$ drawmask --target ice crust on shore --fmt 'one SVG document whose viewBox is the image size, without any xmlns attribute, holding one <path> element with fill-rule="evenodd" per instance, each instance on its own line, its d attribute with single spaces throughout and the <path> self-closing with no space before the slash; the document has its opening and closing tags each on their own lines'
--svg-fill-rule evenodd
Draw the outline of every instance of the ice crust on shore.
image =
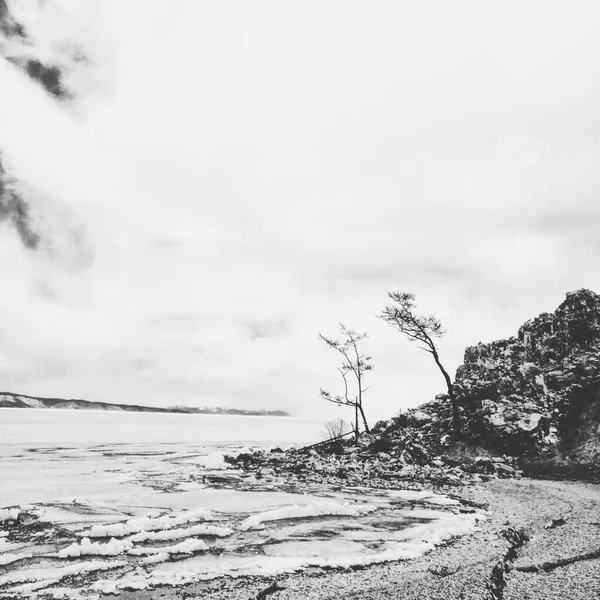
<svg viewBox="0 0 600 600">
<path fill-rule="evenodd" d="M 392 498 L 397 498 L 403 500 L 425 502 L 429 504 L 433 504 L 443 506 L 450 506 L 459 504 L 458 500 L 445 496 L 424 490 L 388 490 L 387 495 Z"/>
<path fill-rule="evenodd" d="M 232 466 L 226 462 L 224 457 L 224 453 L 220 451 L 212 451 L 206 456 L 199 458 L 197 462 L 198 465 L 203 467 L 208 470 L 227 470 L 232 468 Z"/>
<path fill-rule="evenodd" d="M 156 518 L 149 517 L 137 519 L 111 524 L 93 526 L 88 534 L 90 538 L 113 537 L 121 538 L 129 535 L 147 531 L 152 531 L 169 530 L 177 526 L 198 521 L 210 521 L 214 519 L 213 514 L 209 510 L 202 508 L 197 508 L 173 517 L 167 515 Z"/>
<path fill-rule="evenodd" d="M 342 504 L 336 502 L 330 501 L 328 502 L 312 502 L 305 505 L 295 505 L 287 506 L 253 515 L 242 522 L 239 527 L 242 531 L 254 529 L 263 529 L 265 522 L 275 521 L 294 518 L 304 518 L 331 515 L 356 516 L 375 511 L 377 507 L 369 504 L 365 504 L 359 505 L 346 502 Z"/>
<path fill-rule="evenodd" d="M 0 554 L 0 566 L 5 566 L 21 560 L 28 559 L 32 557 L 32 553 L 27 553 L 13 554 L 8 553 L 4 554 Z"/>
<path fill-rule="evenodd" d="M 210 535 L 205 532 L 211 529 L 203 526 L 180 531 L 185 532 L 182 536 L 178 530 L 173 530 L 154 533 L 150 532 L 143 532 L 127 539 L 119 539 L 113 538 L 107 543 L 99 543 L 91 542 L 90 538 L 83 538 L 80 544 L 74 543 L 58 552 L 57 557 L 62 558 L 76 558 L 84 556 L 117 556 L 125 553 L 136 556 L 141 556 L 155 554 L 164 554 L 168 555 L 176 553 L 191 553 L 202 550 L 206 550 L 208 547 L 205 542 L 190 537 L 194 531 L 199 530 L 205 535 Z M 164 540 L 175 539 L 179 537 L 185 537 L 184 541 L 170 546 L 148 547 L 134 547 L 133 542 L 152 540 L 160 541 Z M 215 532 L 224 535 L 230 535 L 234 531 L 223 528 L 214 528 Z M 22 556 L 20 555 L 0 555 L 0 566 L 2 562 L 2 556 Z"/>
<path fill-rule="evenodd" d="M 136 542 L 141 542 L 150 540 L 157 541 L 179 539 L 194 536 L 203 536 L 226 537 L 231 535 L 235 532 L 227 527 L 205 525 L 201 524 L 186 528 L 181 528 L 158 531 L 143 531 L 128 538 L 129 541 Z"/>
<path fill-rule="evenodd" d="M 11 584 L 32 583 L 36 584 L 37 589 L 41 589 L 59 581 L 68 576 L 98 571 L 108 570 L 127 565 L 127 563 L 120 561 L 105 562 L 103 561 L 88 561 L 90 562 L 77 563 L 62 567 L 54 567 L 34 569 L 30 569 L 9 573 L 0 578 L 0 588 Z M 12 588 L 8 590 L 1 591 L 16 591 Z"/>
<path fill-rule="evenodd" d="M 20 512 L 19 508 L 14 507 L 12 508 L 6 508 L 0 509 L 0 523 L 11 521 L 15 521 L 18 519 Z"/>
<path fill-rule="evenodd" d="M 196 444 L 185 447 L 142 445 L 104 446 L 48 449 L 38 450 L 32 462 L 22 461 L 28 450 L 0 445 L 0 457 L 10 468 L 11 484 L 2 488 L 7 493 L 1 515 L 18 518 L 19 543 L 12 541 L 13 523 L 0 524 L 0 561 L 7 561 L 2 573 L 16 578 L 0 580 L 0 596 L 11 594 L 27 598 L 60 590 L 73 594 L 119 593 L 122 589 L 145 589 L 161 584 L 176 585 L 215 578 L 282 574 L 311 567 L 345 567 L 416 557 L 447 537 L 471 531 L 476 525 L 476 514 L 459 512 L 456 500 L 425 491 L 384 490 L 365 487 L 333 488 L 327 485 L 294 488 L 266 479 L 256 482 L 252 476 L 241 475 L 242 485 L 219 479 L 207 484 L 203 479 L 204 471 L 220 462 L 212 447 Z M 70 575 L 106 570 L 93 576 L 71 580 Z M 39 476 L 50 467 L 55 470 L 51 479 Z M 29 465 L 35 466 L 25 479 L 20 472 Z M 221 445 L 222 456 L 229 455 L 233 447 Z M 35 521 L 46 524 L 40 538 Z M 29 489 L 24 480 L 33 481 L 38 488 Z M 12 559 L 25 554 L 22 563 Z M 28 560 L 31 551 L 36 564 Z"/>
<path fill-rule="evenodd" d="M 147 575 L 126 576 L 116 582 L 116 589 L 145 589 L 161 585 L 175 586 L 227 576 L 238 577 L 257 575 L 266 576 L 276 576 L 301 570 L 311 567 L 330 568 L 349 568 L 415 558 L 434 548 L 434 546 L 452 537 L 469 533 L 475 529 L 478 521 L 485 516 L 479 512 L 472 514 L 446 514 L 445 522 L 436 521 L 398 532 L 397 540 L 385 542 L 380 551 L 373 552 L 357 551 L 347 551 L 349 547 L 339 543 L 321 544 L 319 551 L 314 544 L 314 555 L 293 556 L 293 542 L 287 542 L 280 555 L 276 555 L 278 545 L 270 546 L 273 552 L 268 556 L 233 556 L 209 557 L 159 565 Z"/>
<path fill-rule="evenodd" d="M 134 544 L 129 540 L 118 540 L 113 538 L 107 543 L 94 543 L 87 537 L 82 539 L 80 544 L 74 543 L 67 547 L 60 550 L 57 554 L 59 558 L 69 558 L 92 555 L 101 556 L 115 556 L 131 550 Z"/>
<path fill-rule="evenodd" d="M 155 547 L 135 547 L 128 551 L 129 554 L 140 556 L 165 553 L 166 554 L 189 554 L 208 549 L 208 547 L 204 541 L 191 538 L 189 538 L 177 544 L 169 546 Z"/>
</svg>

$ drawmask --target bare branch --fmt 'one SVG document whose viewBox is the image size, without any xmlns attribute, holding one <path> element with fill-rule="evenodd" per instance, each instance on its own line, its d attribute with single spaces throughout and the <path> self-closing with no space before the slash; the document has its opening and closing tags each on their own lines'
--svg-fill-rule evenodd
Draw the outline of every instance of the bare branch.
<svg viewBox="0 0 600 600">
<path fill-rule="evenodd" d="M 338 371 L 339 371 L 343 379 L 345 389 L 344 396 L 347 402 L 350 403 L 350 401 L 348 397 L 348 386 L 346 377 L 344 371 L 340 368 L 338 366 Z"/>
<path fill-rule="evenodd" d="M 358 414 L 362 417 L 365 430 L 369 430 L 362 406 L 362 395 L 366 390 L 362 384 L 365 373 L 373 369 L 370 356 L 360 352 L 359 343 L 368 337 L 367 332 L 359 333 L 339 322 L 339 329 L 342 336 L 340 340 L 327 337 L 319 332 L 319 339 L 326 343 L 328 347 L 337 351 L 343 358 L 342 365 L 337 367 L 344 382 L 344 391 L 343 396 L 332 397 L 330 393 L 322 390 L 320 394 L 323 399 L 336 404 L 355 407 L 355 430 L 358 431 Z M 346 375 L 351 372 L 354 377 L 357 396 L 351 401 L 350 385 Z"/>
</svg>

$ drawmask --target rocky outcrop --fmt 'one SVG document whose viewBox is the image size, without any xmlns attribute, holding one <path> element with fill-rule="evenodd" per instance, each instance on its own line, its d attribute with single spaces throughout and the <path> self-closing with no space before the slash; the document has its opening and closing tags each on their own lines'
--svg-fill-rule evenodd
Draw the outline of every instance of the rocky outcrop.
<svg viewBox="0 0 600 600">
<path fill-rule="evenodd" d="M 466 348 L 464 362 L 457 370 L 454 387 L 463 418 L 463 434 L 471 440 L 495 452 L 528 457 L 534 460 L 538 458 L 551 459 L 557 464 L 600 464 L 600 296 L 591 291 L 583 289 L 569 294 L 554 313 L 545 313 L 527 322 L 519 329 L 517 337 Z"/>
<path fill-rule="evenodd" d="M 453 388 L 459 407 L 461 425 L 458 431 L 453 427 L 451 404 L 447 394 L 438 394 L 434 400 L 377 425 L 372 429 L 377 438 L 372 449 L 388 453 L 405 464 L 458 466 L 470 473 L 508 477 L 518 475 L 521 469 L 533 474 L 581 476 L 600 476 L 600 295 L 584 289 L 569 293 L 554 313 L 545 313 L 525 323 L 514 337 L 489 343 L 481 343 L 466 349 L 463 364 L 458 368 Z"/>
<path fill-rule="evenodd" d="M 364 433 L 356 440 L 343 436 L 305 448 L 282 451 L 244 453 L 228 460 L 270 481 L 281 473 L 305 483 L 335 482 L 341 485 L 396 487 L 401 484 L 451 486 L 498 477 L 506 478 L 519 477 L 524 469 L 530 473 L 555 474 L 562 468 L 571 476 L 600 474 L 600 296 L 588 290 L 570 293 L 554 313 L 545 313 L 523 325 L 516 337 L 466 348 L 464 363 L 458 368 L 453 388 L 459 407 L 461 428 L 455 429 L 451 403 L 448 394 L 439 394 L 432 401 L 376 424 L 369 433 Z M 497 567 L 490 582 L 490 594 L 500 592 L 504 584 L 504 574 L 513 558 L 510 553 Z M 512 532 L 509 542 L 521 543 L 523 539 Z"/>
</svg>

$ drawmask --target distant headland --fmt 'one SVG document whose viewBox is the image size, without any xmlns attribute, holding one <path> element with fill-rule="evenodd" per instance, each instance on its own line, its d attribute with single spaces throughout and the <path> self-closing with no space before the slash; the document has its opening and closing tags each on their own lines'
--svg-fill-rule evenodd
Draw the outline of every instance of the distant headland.
<svg viewBox="0 0 600 600">
<path fill-rule="evenodd" d="M 218 407 L 208 407 L 202 408 L 182 406 L 164 407 L 156 407 L 128 404 L 123 404 L 91 401 L 80 399 L 47 398 L 30 396 L 8 392 L 0 392 L 0 408 L 21 408 L 44 409 L 114 411 L 131 412 L 158 413 L 199 414 L 249 416 L 271 416 L 290 417 L 288 412 L 281 410 L 254 410 Z"/>
</svg>

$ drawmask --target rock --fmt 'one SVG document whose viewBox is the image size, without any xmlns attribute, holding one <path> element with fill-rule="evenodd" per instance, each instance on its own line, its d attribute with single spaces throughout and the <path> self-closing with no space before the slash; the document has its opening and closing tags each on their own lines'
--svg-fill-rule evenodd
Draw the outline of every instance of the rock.
<svg viewBox="0 0 600 600">
<path fill-rule="evenodd" d="M 410 411 L 409 417 L 412 423 L 416 425 L 422 425 L 432 420 L 432 415 L 428 414 L 421 410 Z"/>
<path fill-rule="evenodd" d="M 359 436 L 358 441 L 358 443 L 359 447 L 363 448 L 367 448 L 368 447 L 374 443 L 376 439 L 374 435 L 372 434 L 367 433 L 363 433 Z"/>
<path fill-rule="evenodd" d="M 558 519 L 553 519 L 550 521 L 545 525 L 545 529 L 549 529 L 554 528 L 565 525 L 567 521 L 563 518 L 556 518 Z"/>
<path fill-rule="evenodd" d="M 464 363 L 457 370 L 454 390 L 466 421 L 465 425 L 467 436 L 493 451 L 507 452 L 513 455 L 552 456 L 592 463 L 600 461 L 600 442 L 595 430 L 600 424 L 600 296 L 588 290 L 580 290 L 569 294 L 554 313 L 545 313 L 525 323 L 514 337 L 485 344 L 480 343 L 465 350 Z"/>
</svg>

